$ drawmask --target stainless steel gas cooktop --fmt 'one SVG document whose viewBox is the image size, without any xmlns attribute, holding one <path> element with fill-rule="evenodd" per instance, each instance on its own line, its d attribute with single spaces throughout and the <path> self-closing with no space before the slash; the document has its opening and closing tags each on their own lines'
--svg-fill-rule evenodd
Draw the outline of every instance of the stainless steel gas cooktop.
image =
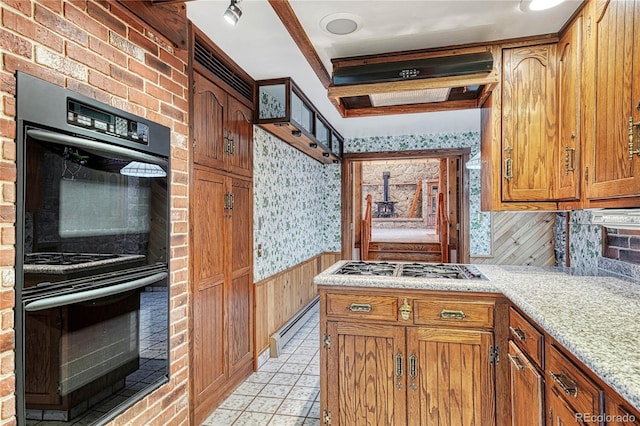
<svg viewBox="0 0 640 426">
<path fill-rule="evenodd" d="M 333 274 L 340 275 L 366 276 L 368 275 L 377 276 L 414 277 L 421 278 L 438 278 L 468 280 L 478 279 L 482 280 L 486 279 L 477 268 L 471 265 L 456 264 L 416 263 L 367 262 L 355 261 L 346 263 Z"/>
</svg>

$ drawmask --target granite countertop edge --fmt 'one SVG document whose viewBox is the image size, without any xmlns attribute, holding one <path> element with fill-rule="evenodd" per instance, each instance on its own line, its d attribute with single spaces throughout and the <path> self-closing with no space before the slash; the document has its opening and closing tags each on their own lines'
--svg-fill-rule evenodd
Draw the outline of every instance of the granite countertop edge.
<svg viewBox="0 0 640 426">
<path fill-rule="evenodd" d="M 610 276 L 575 276 L 557 268 L 513 267 L 490 265 L 475 265 L 489 280 L 468 281 L 461 285 L 459 281 L 437 279 L 331 275 L 347 261 L 339 261 L 314 278 L 316 284 L 325 286 L 478 292 L 502 294 L 527 315 L 636 409 L 640 411 L 640 354 L 638 350 L 637 337 L 640 333 L 640 325 L 637 320 L 640 315 L 640 285 Z M 592 316 L 594 309 L 603 315 Z M 578 303 L 584 306 L 577 310 Z M 625 302 L 623 309 L 620 302 Z"/>
</svg>

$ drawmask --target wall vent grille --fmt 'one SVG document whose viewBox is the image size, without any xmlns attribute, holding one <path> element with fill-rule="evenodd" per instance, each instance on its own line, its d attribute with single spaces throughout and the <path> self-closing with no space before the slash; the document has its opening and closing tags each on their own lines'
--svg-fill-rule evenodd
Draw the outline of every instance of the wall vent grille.
<svg viewBox="0 0 640 426">
<path fill-rule="evenodd" d="M 200 41 L 196 38 L 195 42 L 194 53 L 194 60 L 211 72 L 217 77 L 234 89 L 239 94 L 249 101 L 253 103 L 253 88 L 251 83 L 245 81 L 224 63 Z"/>
</svg>

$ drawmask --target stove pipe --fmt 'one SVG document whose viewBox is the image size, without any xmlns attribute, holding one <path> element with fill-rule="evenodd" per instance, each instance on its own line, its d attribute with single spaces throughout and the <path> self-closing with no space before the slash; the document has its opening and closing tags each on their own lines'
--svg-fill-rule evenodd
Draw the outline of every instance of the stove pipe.
<svg viewBox="0 0 640 426">
<path fill-rule="evenodd" d="M 383 172 L 383 179 L 384 183 L 383 192 L 383 200 L 384 202 L 388 202 L 388 181 L 390 176 L 390 172 Z"/>
</svg>

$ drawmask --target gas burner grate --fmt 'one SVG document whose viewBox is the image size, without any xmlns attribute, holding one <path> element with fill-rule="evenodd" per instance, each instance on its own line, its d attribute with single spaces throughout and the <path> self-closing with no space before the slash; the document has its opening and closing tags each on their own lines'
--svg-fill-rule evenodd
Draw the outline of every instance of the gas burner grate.
<svg viewBox="0 0 640 426">
<path fill-rule="evenodd" d="M 336 274 L 343 275 L 356 275 L 361 276 L 365 275 L 380 276 L 393 276 L 396 271 L 396 265 L 386 262 L 373 263 L 363 262 L 349 262 L 337 271 Z"/>
<path fill-rule="evenodd" d="M 120 257 L 118 254 L 96 254 L 74 253 L 65 253 L 43 252 L 41 253 L 33 253 L 25 255 L 24 264 L 27 265 L 77 265 L 85 263 L 114 259 Z"/>
<path fill-rule="evenodd" d="M 483 279 L 482 275 L 478 270 L 473 267 L 468 265 L 450 264 L 427 264 L 414 263 L 403 265 L 401 270 L 399 276 L 406 277 L 433 278 L 458 279 L 462 279 L 466 280 L 471 279 Z"/>
</svg>

